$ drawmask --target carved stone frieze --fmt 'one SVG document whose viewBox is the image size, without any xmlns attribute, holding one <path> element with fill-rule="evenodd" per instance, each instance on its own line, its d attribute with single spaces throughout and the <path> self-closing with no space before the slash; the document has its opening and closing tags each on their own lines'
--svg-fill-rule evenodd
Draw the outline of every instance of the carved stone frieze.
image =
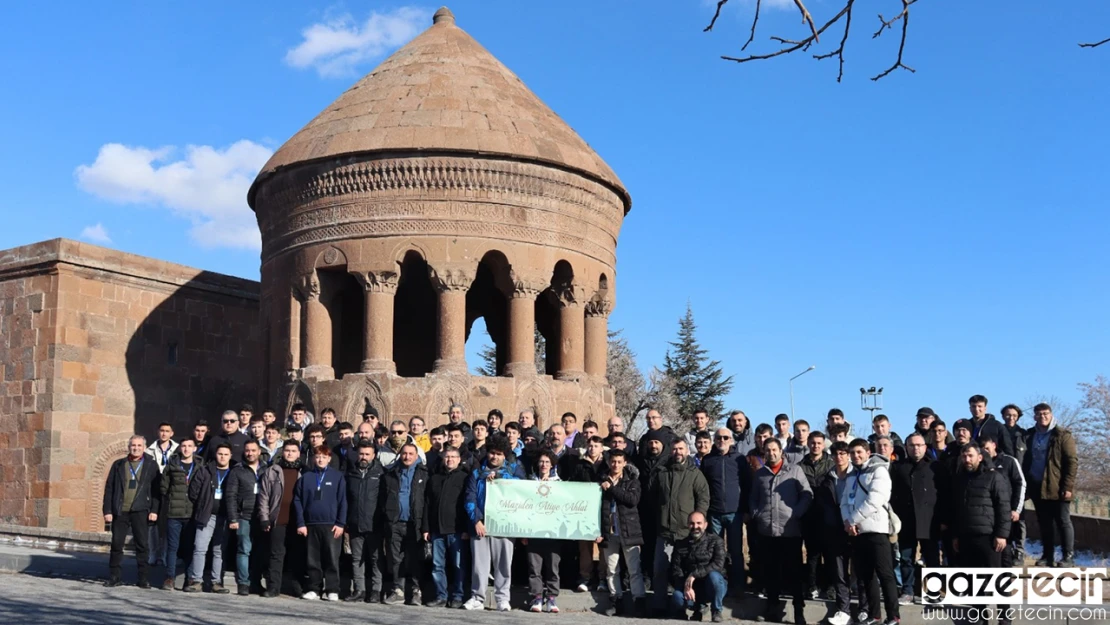
<svg viewBox="0 0 1110 625">
<path fill-rule="evenodd" d="M 293 287 L 295 292 L 302 300 L 314 300 L 319 297 L 321 290 L 321 286 L 318 278 L 314 272 L 302 276 L 296 280 Z"/>
<path fill-rule="evenodd" d="M 528 273 L 519 271 L 515 269 L 510 269 L 510 279 L 513 289 L 512 297 L 534 298 L 541 292 L 549 286 L 550 280 L 549 276 L 537 273 Z"/>
<path fill-rule="evenodd" d="M 564 284 L 552 286 L 552 290 L 559 302 L 563 307 L 582 306 L 586 304 L 586 290 L 584 286 L 574 283 L 568 283 Z"/>
<path fill-rule="evenodd" d="M 612 303 L 610 300 L 602 299 L 595 299 L 588 302 L 585 307 L 585 313 L 587 317 L 608 317 L 612 310 Z"/>
</svg>

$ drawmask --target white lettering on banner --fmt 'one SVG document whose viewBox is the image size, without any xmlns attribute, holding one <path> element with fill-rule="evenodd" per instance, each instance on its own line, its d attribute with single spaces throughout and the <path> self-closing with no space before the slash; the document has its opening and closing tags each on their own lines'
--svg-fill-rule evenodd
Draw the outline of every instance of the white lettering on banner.
<svg viewBox="0 0 1110 625">
<path fill-rule="evenodd" d="M 923 604 L 931 605 L 1102 605 L 1104 601 L 1104 585 L 1110 578 L 1110 568 L 1015 568 L 1011 569 L 993 568 L 971 568 L 959 569 L 926 567 L 923 571 L 922 584 Z"/>
</svg>

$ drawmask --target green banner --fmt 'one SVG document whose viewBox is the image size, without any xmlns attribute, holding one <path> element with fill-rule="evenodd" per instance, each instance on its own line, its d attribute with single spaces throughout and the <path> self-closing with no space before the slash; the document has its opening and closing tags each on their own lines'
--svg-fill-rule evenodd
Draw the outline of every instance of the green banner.
<svg viewBox="0 0 1110 625">
<path fill-rule="evenodd" d="M 600 536 L 600 520 L 601 488 L 595 483 L 552 482 L 528 480 L 495 480 L 488 484 L 486 492 L 485 519 L 486 530 L 489 535 L 501 537 L 561 539 L 570 540 L 594 540 Z"/>
</svg>

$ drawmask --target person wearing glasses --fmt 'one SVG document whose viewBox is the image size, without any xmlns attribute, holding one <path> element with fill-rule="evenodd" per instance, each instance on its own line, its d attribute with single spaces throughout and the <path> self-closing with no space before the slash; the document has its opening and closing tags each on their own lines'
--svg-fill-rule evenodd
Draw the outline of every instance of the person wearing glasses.
<svg viewBox="0 0 1110 625">
<path fill-rule="evenodd" d="M 206 461 L 210 462 L 215 460 L 217 449 L 222 445 L 227 445 L 231 450 L 231 464 L 234 465 L 242 462 L 244 444 L 250 440 L 250 436 L 240 431 L 240 423 L 239 414 L 232 410 L 228 410 L 223 413 L 221 420 L 221 432 L 212 438 L 206 449 Z"/>
<path fill-rule="evenodd" d="M 424 452 L 416 443 L 414 438 L 409 434 L 407 425 L 401 420 L 394 420 L 389 426 L 387 440 L 377 448 L 377 456 L 383 467 L 388 470 L 392 468 L 400 456 L 400 452 L 405 445 L 410 444 L 416 446 L 417 456 L 421 464 L 426 464 L 426 456 Z"/>
<path fill-rule="evenodd" d="M 700 468 L 709 486 L 709 505 L 707 517 L 709 531 L 725 540 L 731 557 L 731 565 L 728 577 L 732 592 L 739 592 L 744 588 L 745 573 L 743 545 L 742 517 L 738 518 L 738 512 L 743 495 L 741 477 L 747 466 L 745 458 L 736 448 L 732 430 L 720 427 L 714 434 L 713 450 L 703 460 Z"/>
<path fill-rule="evenodd" d="M 927 454 L 927 439 L 923 434 L 915 432 L 905 439 L 906 458 L 893 464 L 891 468 L 892 489 L 891 506 L 902 522 L 899 543 L 901 551 L 902 585 L 900 603 L 906 605 L 913 602 L 915 594 L 915 555 L 919 545 L 922 559 L 926 567 L 939 567 L 939 525 L 936 516 L 937 490 L 932 461 Z"/>
</svg>

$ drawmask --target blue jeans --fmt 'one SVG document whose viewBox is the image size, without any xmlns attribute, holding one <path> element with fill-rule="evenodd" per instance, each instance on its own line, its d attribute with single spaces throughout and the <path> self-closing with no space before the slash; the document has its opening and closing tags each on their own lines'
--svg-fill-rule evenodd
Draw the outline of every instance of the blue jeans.
<svg viewBox="0 0 1110 625">
<path fill-rule="evenodd" d="M 896 587 L 900 589 L 903 587 L 903 580 L 901 562 L 901 550 L 898 543 L 891 543 L 892 557 L 892 563 L 895 576 Z"/>
<path fill-rule="evenodd" d="M 723 609 L 723 601 L 727 591 L 727 583 L 724 576 L 716 571 L 712 571 L 704 578 L 694 580 L 693 587 L 696 599 L 692 602 L 686 601 L 683 588 L 676 588 L 672 594 L 672 609 L 674 613 L 683 615 L 687 609 L 697 610 L 706 603 L 710 604 L 712 613 L 721 613 Z"/>
<path fill-rule="evenodd" d="M 462 540 L 461 534 L 450 534 L 444 535 L 432 534 L 431 538 L 433 550 L 433 568 L 432 575 L 435 586 L 437 600 L 452 600 L 463 601 L 464 575 L 471 568 L 465 563 L 466 557 L 466 541 Z M 448 589 L 447 566 L 452 568 L 450 578 L 450 593 Z"/>
<path fill-rule="evenodd" d="M 190 519 L 168 519 L 166 523 L 166 535 L 165 570 L 167 578 L 171 580 L 175 580 L 176 574 L 177 556 L 180 545 L 180 541 L 182 530 L 191 522 Z"/>
<path fill-rule="evenodd" d="M 238 529 L 236 530 L 237 542 L 236 569 L 236 583 L 242 585 L 248 585 L 250 582 L 250 556 L 252 548 L 250 520 L 240 519 L 238 522 Z"/>
<path fill-rule="evenodd" d="M 707 519 L 709 526 L 709 531 L 725 539 L 731 563 L 728 572 L 728 579 L 732 590 L 739 593 L 746 585 L 745 565 L 743 551 L 743 522 L 742 515 L 735 513 L 718 514 L 710 513 Z"/>
</svg>

